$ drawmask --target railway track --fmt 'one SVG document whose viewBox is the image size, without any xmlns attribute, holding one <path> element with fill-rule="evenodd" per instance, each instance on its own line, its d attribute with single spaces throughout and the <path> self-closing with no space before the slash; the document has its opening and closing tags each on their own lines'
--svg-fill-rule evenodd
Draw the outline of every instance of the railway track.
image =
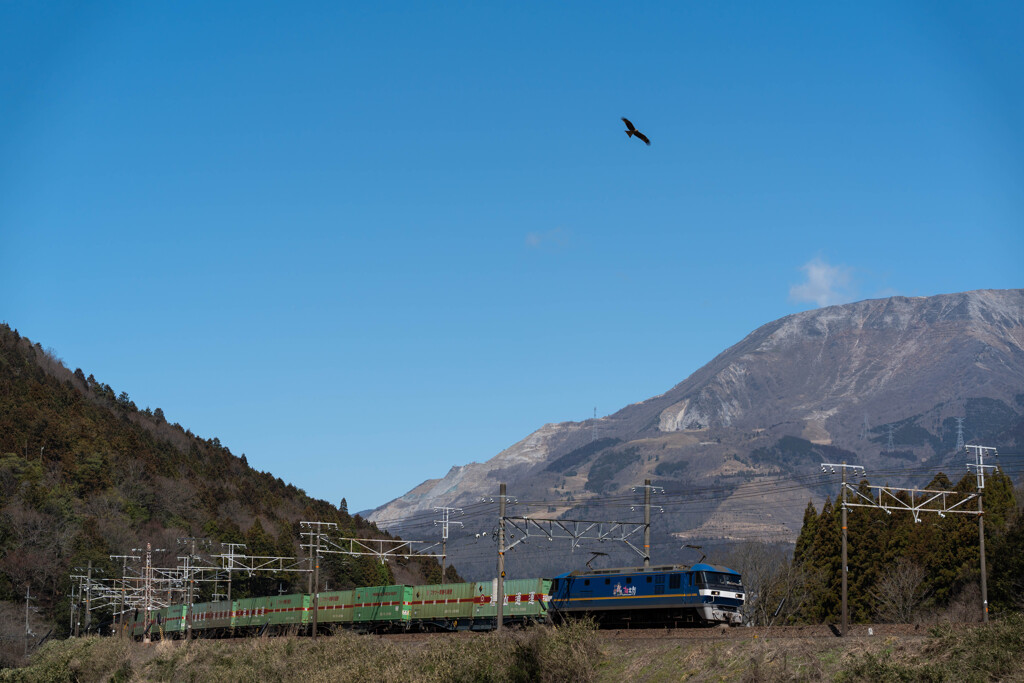
<svg viewBox="0 0 1024 683">
<path fill-rule="evenodd" d="M 725 640 L 760 639 L 783 640 L 807 640 L 840 639 L 839 628 L 831 625 L 808 625 L 802 626 L 744 627 L 726 627 L 671 629 L 627 629 L 601 630 L 597 632 L 598 639 L 623 640 Z M 902 639 L 926 638 L 928 634 L 928 627 L 909 624 L 856 624 L 849 628 L 847 639 L 896 637 Z M 487 632 L 457 632 L 453 633 L 413 633 L 391 634 L 380 636 L 392 641 L 401 642 L 429 641 L 438 638 L 479 638 Z"/>
</svg>

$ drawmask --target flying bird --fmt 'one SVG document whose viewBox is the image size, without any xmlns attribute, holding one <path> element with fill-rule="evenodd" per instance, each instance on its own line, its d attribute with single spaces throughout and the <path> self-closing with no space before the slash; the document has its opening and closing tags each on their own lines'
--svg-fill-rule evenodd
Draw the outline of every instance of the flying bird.
<svg viewBox="0 0 1024 683">
<path fill-rule="evenodd" d="M 622 116 L 622 120 L 627 127 L 626 132 L 627 136 L 631 137 L 635 136 L 644 142 L 648 146 L 651 144 L 649 139 L 644 134 L 637 130 L 633 124 L 626 118 Z"/>
</svg>

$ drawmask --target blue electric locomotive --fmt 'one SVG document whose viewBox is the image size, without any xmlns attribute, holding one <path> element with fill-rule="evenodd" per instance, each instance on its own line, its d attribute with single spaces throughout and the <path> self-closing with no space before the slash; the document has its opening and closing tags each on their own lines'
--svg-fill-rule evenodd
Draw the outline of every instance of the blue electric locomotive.
<svg viewBox="0 0 1024 683">
<path fill-rule="evenodd" d="M 606 628 L 708 626 L 718 624 L 738 625 L 742 623 L 740 608 L 746 598 L 740 574 L 729 568 L 700 563 L 690 567 L 678 565 L 576 571 L 555 577 L 552 582 L 549 612 L 556 619 L 587 614 L 593 615 L 601 626 Z"/>
</svg>

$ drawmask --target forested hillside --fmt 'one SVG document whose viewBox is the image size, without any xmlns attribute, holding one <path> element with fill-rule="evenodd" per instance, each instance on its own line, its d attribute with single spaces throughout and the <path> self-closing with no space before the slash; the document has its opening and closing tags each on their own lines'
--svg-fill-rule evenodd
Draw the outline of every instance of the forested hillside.
<svg viewBox="0 0 1024 683">
<path fill-rule="evenodd" d="M 108 576 L 120 576 L 121 566 L 108 558 L 150 543 L 167 551 L 153 557 L 158 566 L 175 566 L 182 551 L 177 539 L 187 537 L 210 539 L 210 552 L 219 552 L 219 542 L 245 543 L 247 555 L 298 556 L 300 519 L 338 523 L 340 536 L 385 537 L 373 524 L 349 513 L 340 494 L 338 506 L 312 498 L 268 472 L 255 471 L 215 438 L 203 439 L 178 424 L 168 422 L 161 408 L 138 408 L 126 391 L 119 391 L 76 368 L 73 373 L 50 351 L 4 324 L 0 326 L 0 601 L 18 601 L 28 588 L 47 620 L 59 630 L 68 628 L 69 571 L 90 561 Z M 393 579 L 425 581 L 441 578 L 437 562 L 420 559 L 390 568 L 368 557 L 338 559 L 335 555 L 326 562 L 322 581 L 333 588 L 386 583 Z M 268 577 L 235 577 L 234 596 L 275 592 L 280 587 L 306 587 L 298 575 Z M 24 634 L 24 622 L 7 626 Z"/>
</svg>

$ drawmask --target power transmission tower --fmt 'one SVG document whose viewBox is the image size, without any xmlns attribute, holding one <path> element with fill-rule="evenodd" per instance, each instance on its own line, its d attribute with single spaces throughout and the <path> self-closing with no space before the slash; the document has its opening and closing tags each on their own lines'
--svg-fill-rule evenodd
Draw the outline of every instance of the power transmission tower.
<svg viewBox="0 0 1024 683">
<path fill-rule="evenodd" d="M 594 420 L 592 424 L 591 437 L 592 442 L 597 440 L 597 425 L 596 406 L 594 407 L 593 416 Z"/>
<path fill-rule="evenodd" d="M 960 417 L 955 418 L 957 426 L 957 439 L 955 449 L 956 453 L 965 449 L 965 444 L 963 434 L 963 424 L 966 418 Z"/>
<path fill-rule="evenodd" d="M 842 568 L 841 591 L 842 627 L 841 634 L 844 638 L 847 634 L 848 620 L 848 604 L 847 597 L 848 575 L 847 550 L 847 539 L 848 535 L 846 494 L 847 484 L 847 469 L 864 472 L 864 467 L 855 465 L 849 465 L 845 462 L 840 464 L 822 463 L 821 468 L 824 473 L 834 473 L 837 466 L 842 472 L 842 553 L 841 558 Z M 890 428 L 890 442 L 892 437 Z"/>
<path fill-rule="evenodd" d="M 863 417 L 863 421 L 859 437 L 860 440 L 863 441 L 867 440 L 869 431 L 868 415 L 867 412 L 864 412 Z"/>
<path fill-rule="evenodd" d="M 983 623 L 988 624 L 987 577 L 984 538 L 984 520 L 982 504 L 985 472 L 986 469 L 996 469 L 991 465 L 984 465 L 984 458 L 989 451 L 993 457 L 997 455 L 996 448 L 977 445 L 966 445 L 968 452 L 973 452 L 976 462 L 968 464 L 968 468 L 974 470 L 977 478 L 978 500 L 979 546 L 980 555 L 981 587 L 983 606 Z"/>
<path fill-rule="evenodd" d="M 886 451 L 890 454 L 894 452 L 894 445 L 893 426 L 889 424 L 888 429 L 887 442 L 887 446 Z"/>
<path fill-rule="evenodd" d="M 442 524 L 442 551 L 441 564 L 442 568 L 441 579 L 441 584 L 444 585 L 445 581 L 446 557 L 446 544 L 449 534 L 449 524 L 456 524 L 463 527 L 463 523 L 456 521 L 450 521 L 450 512 L 462 512 L 462 508 L 442 507 L 435 507 L 434 512 L 442 512 L 442 520 L 435 520 L 434 525 Z"/>
</svg>

